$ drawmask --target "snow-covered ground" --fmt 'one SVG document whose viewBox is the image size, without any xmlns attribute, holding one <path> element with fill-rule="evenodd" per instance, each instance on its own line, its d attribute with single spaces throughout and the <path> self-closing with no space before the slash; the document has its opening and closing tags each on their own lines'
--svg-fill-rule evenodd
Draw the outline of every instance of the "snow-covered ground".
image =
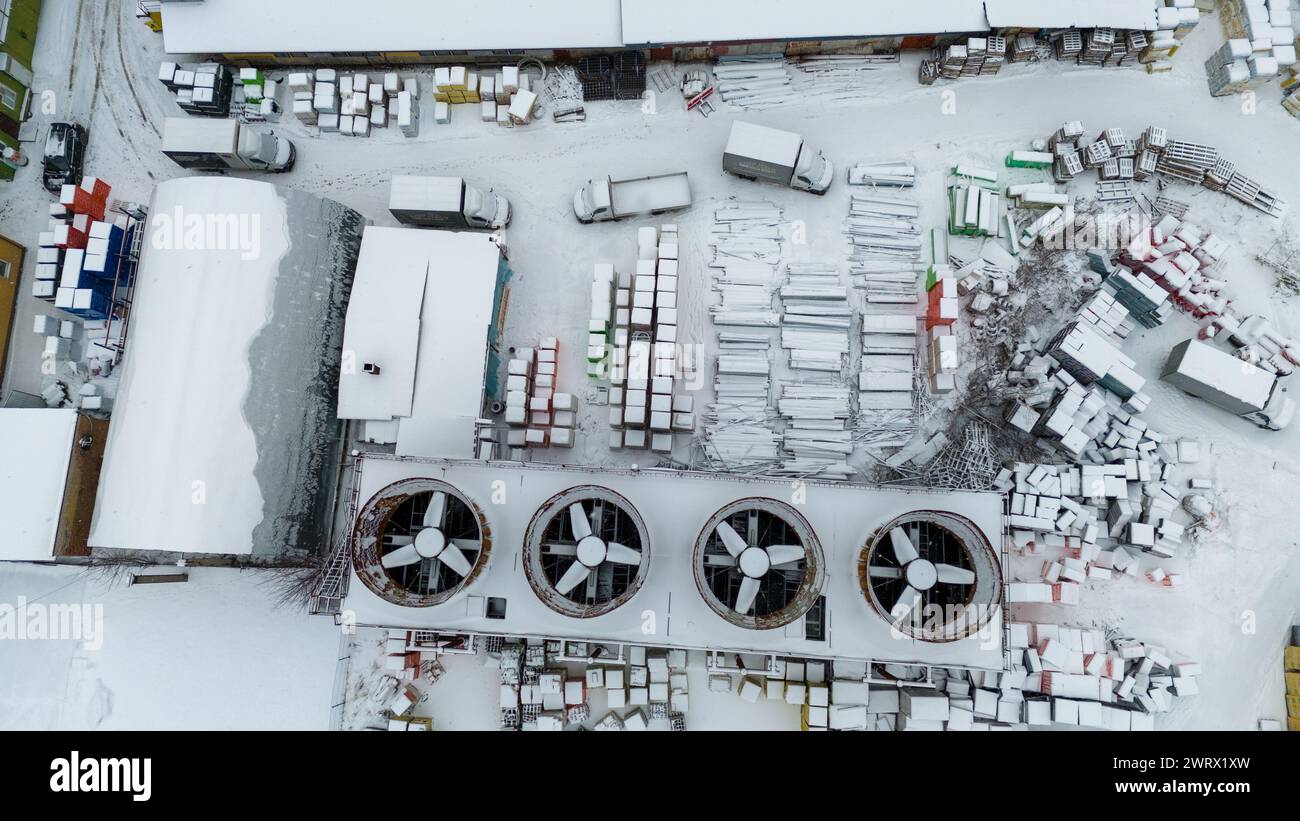
<svg viewBox="0 0 1300 821">
<path fill-rule="evenodd" d="M 637 103 L 589 103 L 587 122 L 506 129 L 480 122 L 473 107 L 456 107 L 451 126 L 435 126 L 427 104 L 421 137 L 408 141 L 394 128 L 367 139 L 312 135 L 288 115 L 277 128 L 299 143 L 298 166 L 274 181 L 337 199 L 383 225 L 398 224 L 386 211 L 387 179 L 397 173 L 461 175 L 508 195 L 516 213 L 506 236 L 514 278 L 504 340 L 526 346 L 547 335 L 566 340 L 558 387 L 584 396 L 586 381 L 579 343 L 585 331 L 593 262 L 631 263 L 637 226 L 673 220 L 681 227 L 682 260 L 680 341 L 708 344 L 707 238 L 714 199 L 770 199 L 805 226 L 807 242 L 793 249 L 795 259 L 843 261 L 847 251 L 840 227 L 848 205 L 842 170 L 857 160 L 908 159 L 921 171 L 913 194 L 923 206 L 923 225 L 941 224 L 945 170 L 961 160 L 997 167 L 1004 155 L 1070 120 L 1082 120 L 1088 135 L 1116 125 L 1133 137 L 1148 124 L 1162 125 L 1176 138 L 1212 143 L 1243 170 L 1300 208 L 1300 167 L 1291 158 L 1300 125 L 1280 108 L 1278 87 L 1265 87 L 1252 108 L 1238 98 L 1209 98 L 1202 63 L 1223 38 L 1211 16 L 1188 37 L 1170 74 L 1149 76 L 1140 69 L 1080 69 L 1053 64 L 1008 66 L 1000 75 L 925 87 L 916 84 L 917 54 L 867 75 L 859 95 L 832 102 L 820 99 L 748 114 L 721 109 L 708 118 L 682 111 L 676 94 L 663 95 L 648 111 Z M 1300 510 L 1289 502 L 1300 474 L 1300 423 L 1281 433 L 1264 432 L 1158 382 L 1168 348 L 1196 332 L 1192 321 L 1177 315 L 1162 328 L 1137 335 L 1126 346 L 1154 397 L 1146 422 L 1170 436 L 1199 438 L 1209 454 L 1185 475 L 1213 476 L 1224 529 L 1164 566 L 1184 573 L 1184 587 L 1169 589 L 1129 580 L 1090 584 L 1079 607 L 1042 610 L 1052 621 L 1115 628 L 1204 662 L 1201 692 L 1165 720 L 1163 727 L 1251 728 L 1260 717 L 1281 718 L 1281 645 L 1300 604 Z M 100 716 L 104 726 L 150 726 L 185 719 L 207 725 L 324 726 L 337 635 L 327 621 L 272 614 L 253 588 L 242 591 L 239 629 L 235 630 L 231 601 L 178 594 L 203 588 L 192 583 L 156 591 L 128 588 L 145 624 L 206 625 L 201 642 L 219 642 L 228 665 L 203 666 L 189 714 L 171 708 L 180 692 L 141 684 L 139 677 L 82 676 L 73 656 L 30 658 L 13 697 L 38 706 L 26 726 L 87 726 Z M 184 173 L 159 152 L 162 117 L 181 114 L 155 76 L 162 42 L 132 18 L 130 5 L 106 0 L 52 0 L 43 6 L 35 85 L 53 90 L 59 103 L 54 118 L 75 117 L 91 127 L 87 171 L 109 180 L 119 198 L 146 201 L 154 182 Z M 1189 218 L 1226 237 L 1235 247 L 1226 271 L 1239 313 L 1265 312 L 1285 334 L 1300 335 L 1295 303 L 1277 298 L 1269 271 L 1253 260 L 1281 232 L 1295 230 L 1293 220 L 1276 221 L 1212 191 L 1173 185 L 1168 193 L 1192 202 Z M 732 120 L 741 118 L 801 132 L 842 169 L 825 198 L 751 183 L 722 174 L 719 158 Z M 689 170 L 696 207 L 668 219 L 582 226 L 571 215 L 572 192 L 590 177 L 671 171 Z M 458 657 L 429 698 L 435 720 L 471 726 L 464 703 L 486 704 L 493 727 L 495 669 Z M 33 245 L 48 203 L 34 162 L 0 193 L 0 232 Z M 30 316 L 45 305 L 22 293 L 4 390 L 40 393 L 39 338 L 30 332 Z M 606 449 L 603 410 L 584 403 L 577 448 L 538 454 L 537 459 L 613 465 L 637 458 Z M 108 646 L 93 663 L 132 671 L 161 650 L 144 641 Z M 8 598 L 56 587 L 38 571 L 4 569 L 0 583 Z M 271 638 L 300 661 L 292 676 L 266 677 L 261 693 L 248 689 L 270 659 Z M 724 716 L 734 726 L 759 721 L 760 712 L 731 713 L 694 700 L 690 727 Z M 115 692 L 111 712 L 89 692 L 96 679 Z M 693 700 L 705 697 L 705 689 L 692 683 Z M 1091 173 L 1074 190 L 1092 187 Z M 308 721 L 308 704 L 322 704 Z M 167 650 L 191 649 L 177 640 Z"/>
<path fill-rule="evenodd" d="M 6 564 L 0 572 L 0 602 L 15 606 L 25 598 L 29 614 L 39 606 L 85 603 L 102 608 L 94 631 L 82 633 L 92 641 L 33 638 L 0 641 L 0 729 L 119 729 L 323 729 L 327 724 L 340 632 L 330 621 L 273 606 L 269 572 L 218 568 L 190 568 L 187 582 L 131 585 L 68 566 Z"/>
</svg>

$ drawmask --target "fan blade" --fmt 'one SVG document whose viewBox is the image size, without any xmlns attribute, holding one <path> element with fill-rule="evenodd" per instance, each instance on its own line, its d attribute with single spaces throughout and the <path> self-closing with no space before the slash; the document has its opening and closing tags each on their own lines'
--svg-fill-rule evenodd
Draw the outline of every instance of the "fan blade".
<svg viewBox="0 0 1300 821">
<path fill-rule="evenodd" d="M 748 614 L 752 609 L 761 584 L 758 579 L 745 577 L 741 583 L 736 602 L 735 610 L 743 615 Z"/>
<path fill-rule="evenodd" d="M 802 559 L 805 555 L 805 548 L 801 545 L 773 545 L 766 548 L 772 566 L 782 565 Z"/>
<path fill-rule="evenodd" d="M 725 553 L 723 554 L 709 554 L 704 557 L 704 564 L 709 567 L 736 567 L 738 563 L 737 559 L 729 554 Z"/>
<path fill-rule="evenodd" d="M 386 554 L 381 559 L 381 565 L 386 568 L 392 568 L 406 566 L 419 562 L 423 559 L 418 552 L 414 544 L 412 543 L 399 548 L 399 549 Z"/>
<path fill-rule="evenodd" d="M 440 491 L 434 492 L 424 515 L 423 522 L 423 527 L 441 527 L 443 522 L 446 506 L 446 493 Z"/>
<path fill-rule="evenodd" d="M 575 503 L 568 507 L 571 525 L 576 540 L 580 540 L 588 536 L 592 535 L 593 532 L 581 503 Z"/>
<path fill-rule="evenodd" d="M 394 535 L 386 537 L 386 544 L 393 546 L 400 546 L 413 543 L 414 539 L 412 535 Z"/>
<path fill-rule="evenodd" d="M 623 545 L 615 543 L 606 543 L 607 552 L 606 559 L 615 563 L 627 565 L 639 565 L 641 561 L 642 557 L 641 553 Z"/>
<path fill-rule="evenodd" d="M 576 557 L 576 545 L 569 544 L 569 545 L 553 543 L 549 543 L 545 545 L 545 551 L 548 555 Z"/>
<path fill-rule="evenodd" d="M 890 612 L 890 616 L 896 621 L 902 622 L 921 601 L 921 593 L 910 586 L 906 586 L 902 593 Z"/>
<path fill-rule="evenodd" d="M 974 571 L 944 564 L 936 564 L 935 568 L 937 572 L 937 580 L 945 583 L 961 585 L 968 585 L 974 583 L 976 578 Z"/>
<path fill-rule="evenodd" d="M 901 568 L 878 566 L 873 566 L 869 568 L 869 576 L 875 578 L 900 578 L 902 574 Z"/>
<path fill-rule="evenodd" d="M 569 567 L 561 577 L 556 584 L 556 590 L 562 594 L 567 594 L 588 578 L 589 572 L 589 568 L 579 562 L 575 561 Z"/>
<path fill-rule="evenodd" d="M 482 545 L 481 541 L 472 539 L 451 539 L 450 543 L 458 548 L 462 551 L 469 551 L 475 553 L 482 551 Z"/>
<path fill-rule="evenodd" d="M 895 557 L 901 566 L 917 558 L 919 554 L 909 538 L 900 526 L 892 529 L 889 534 Z"/>
<path fill-rule="evenodd" d="M 454 545 L 448 544 L 436 558 L 459 575 L 465 577 L 470 573 L 472 566 L 463 553 Z"/>
<path fill-rule="evenodd" d="M 735 557 L 745 550 L 748 545 L 745 541 L 727 522 L 723 521 L 718 524 L 715 531 L 723 543 L 728 553 Z"/>
</svg>

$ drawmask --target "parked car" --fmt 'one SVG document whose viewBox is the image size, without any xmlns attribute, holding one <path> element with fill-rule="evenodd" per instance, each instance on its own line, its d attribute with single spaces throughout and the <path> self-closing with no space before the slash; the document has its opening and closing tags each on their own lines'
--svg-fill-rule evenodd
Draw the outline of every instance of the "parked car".
<svg viewBox="0 0 1300 821">
<path fill-rule="evenodd" d="M 65 122 L 55 122 L 50 125 L 45 147 L 42 176 L 44 187 L 52 193 L 59 194 L 64 184 L 79 184 L 83 175 L 84 157 L 88 137 L 86 129 L 77 123 Z"/>
</svg>

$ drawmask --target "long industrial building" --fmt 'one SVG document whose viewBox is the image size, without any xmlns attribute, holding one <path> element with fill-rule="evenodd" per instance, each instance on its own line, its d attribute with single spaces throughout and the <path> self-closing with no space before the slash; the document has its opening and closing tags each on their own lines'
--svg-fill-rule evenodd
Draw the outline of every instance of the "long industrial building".
<svg viewBox="0 0 1300 821">
<path fill-rule="evenodd" d="M 775 0 L 722 0 L 701 5 L 680 0 L 574 0 L 522 3 L 494 0 L 450 8 L 416 0 L 378 0 L 361 15 L 349 6 L 322 6 L 302 0 L 282 0 L 269 4 L 252 0 L 200 0 L 163 6 L 165 49 L 172 54 L 219 55 L 230 61 L 262 64 L 353 64 L 436 63 L 517 60 L 524 56 L 557 61 L 627 49 L 648 50 L 651 59 L 697 60 L 720 56 L 780 52 L 799 54 L 929 48 L 949 37 L 982 33 L 1094 27 L 1145 30 L 1156 29 L 1156 0 L 1096 0 L 1085 4 L 1059 0 L 922 0 L 905 3 L 862 3 L 849 0 L 815 0 L 794 6 Z"/>
</svg>

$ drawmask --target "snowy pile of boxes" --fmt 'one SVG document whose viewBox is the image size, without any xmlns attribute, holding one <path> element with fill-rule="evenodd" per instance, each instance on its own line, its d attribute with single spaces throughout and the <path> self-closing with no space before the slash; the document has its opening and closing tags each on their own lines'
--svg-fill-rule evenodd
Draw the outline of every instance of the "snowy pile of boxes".
<svg viewBox="0 0 1300 821">
<path fill-rule="evenodd" d="M 983 698 L 986 714 L 990 696 L 998 702 L 1024 700 L 1024 723 L 1069 725 L 1112 730 L 1154 730 L 1154 716 L 1171 710 L 1175 699 L 1198 694 L 1197 678 L 1202 672 L 1201 664 L 1191 661 L 1175 661 L 1164 647 L 1127 638 L 1115 638 L 1107 643 L 1101 630 L 1072 628 L 1054 624 L 1012 622 L 1009 626 L 1011 672 L 1000 675 L 1020 682 L 1019 695 L 1004 688 Z"/>
<path fill-rule="evenodd" d="M 584 724 L 592 718 L 591 703 L 597 691 L 603 691 L 609 712 L 593 725 L 594 730 L 651 730 L 656 722 L 670 730 L 684 730 L 689 701 L 686 668 L 687 657 L 685 650 L 656 650 L 630 645 L 625 663 L 590 663 L 576 677 L 566 665 L 592 656 L 592 645 L 580 641 L 528 640 L 503 644 L 501 652 L 500 704 L 504 728 L 557 731 Z"/>
<path fill-rule="evenodd" d="M 570 447 L 574 445 L 578 401 L 572 394 L 557 392 L 558 342 L 555 337 L 542 338 L 537 348 L 516 348 L 514 357 L 508 361 L 507 394 L 505 417 L 510 429 L 507 434 L 507 445 L 512 448 Z"/>
<path fill-rule="evenodd" d="M 435 68 L 435 123 L 446 124 L 450 122 L 451 106 L 465 104 L 478 106 L 480 120 L 504 126 L 524 125 L 532 121 L 539 101 L 537 92 L 531 88 L 531 77 L 514 66 L 505 66 L 495 72 L 481 71 L 461 66 Z"/>
<path fill-rule="evenodd" d="M 1117 256 L 1115 270 L 1129 270 L 1136 276 L 1144 276 L 1169 295 L 1170 303 L 1197 319 L 1211 318 L 1211 324 L 1201 331 L 1205 338 L 1226 335 L 1230 344 L 1239 349 L 1239 355 L 1273 373 L 1289 375 L 1300 362 L 1300 342 L 1280 332 L 1262 314 L 1243 318 L 1237 315 L 1226 292 L 1227 284 L 1222 275 L 1223 261 L 1230 248 L 1225 240 L 1195 224 L 1167 215 L 1136 238 Z M 1103 264 L 1094 258 L 1094 267 Z"/>
<path fill-rule="evenodd" d="M 693 432 L 695 424 L 692 396 L 676 395 L 675 386 L 678 369 L 677 322 L 678 247 L 676 225 L 663 225 L 661 232 L 650 226 L 638 230 L 638 255 L 635 273 L 614 273 L 612 264 L 597 264 L 593 289 L 592 323 L 588 341 L 589 375 L 600 377 L 606 356 L 609 360 L 609 396 L 610 448 L 648 448 L 659 453 L 672 453 L 674 432 Z"/>
<path fill-rule="evenodd" d="M 1126 432 L 1128 440 L 1144 447 L 1154 432 L 1137 432 L 1142 423 L 1131 418 L 1129 423 L 1118 423 L 1106 433 L 1118 446 L 1105 450 L 1138 453 L 1136 457 L 1111 456 L 1109 462 L 1076 464 L 1013 463 L 1000 474 L 997 486 L 1011 491 L 1008 519 L 1014 545 L 1027 555 L 1044 557 L 1040 581 L 1021 581 L 1008 584 L 1008 603 L 1050 602 L 1078 604 L 1080 585 L 1091 579 L 1107 580 L 1123 575 L 1138 577 L 1142 553 L 1164 559 L 1173 558 L 1182 543 L 1185 527 L 1174 519 L 1180 495 L 1170 481 L 1174 462 L 1182 457 L 1197 458 L 1195 442 L 1156 444 L 1167 452 L 1123 448 L 1124 440 L 1115 438 Z"/>
<path fill-rule="evenodd" d="M 159 80 L 176 95 L 177 105 L 187 113 L 192 115 L 225 117 L 229 115 L 233 96 L 234 74 L 223 65 L 215 63 L 185 64 L 165 61 L 160 65 Z"/>
<path fill-rule="evenodd" d="M 278 121 L 281 111 L 277 98 L 279 83 L 266 77 L 260 69 L 249 67 L 244 67 L 239 70 L 239 77 L 243 99 L 241 117 L 246 121 Z"/>
<path fill-rule="evenodd" d="M 1128 271 L 1131 276 L 1144 277 L 1167 295 L 1172 303 L 1197 318 L 1221 315 L 1227 309 L 1228 299 L 1223 293 L 1227 283 L 1217 275 L 1229 247 L 1226 241 L 1193 223 L 1181 221 L 1172 215 L 1167 215 L 1136 238 L 1121 252 L 1114 270 L 1118 273 Z"/>
<path fill-rule="evenodd" d="M 1296 39 L 1290 2 L 1284 0 L 1229 0 L 1227 11 L 1230 17 L 1235 14 L 1238 19 L 1237 31 L 1244 36 L 1229 39 L 1206 60 L 1205 67 L 1211 95 L 1224 96 L 1257 89 L 1289 72 L 1293 77 L 1297 66 Z"/>
<path fill-rule="evenodd" d="M 124 286 L 131 269 L 122 263 L 129 248 L 126 216 L 118 216 L 112 221 L 104 221 L 110 188 L 102 179 L 87 176 L 77 185 L 63 185 L 59 203 L 51 205 L 49 228 L 40 234 L 35 277 L 32 286 L 32 295 L 86 319 L 101 320 L 108 315 L 115 285 Z"/>
<path fill-rule="evenodd" d="M 1148 35 L 1149 43 L 1141 53 L 1141 62 L 1148 65 L 1150 71 L 1163 71 L 1171 68 L 1167 61 L 1178 49 L 1183 39 L 1193 30 L 1200 20 L 1200 11 L 1195 0 L 1164 0 L 1163 4 L 1156 7 L 1156 29 Z"/>
<path fill-rule="evenodd" d="M 395 71 L 373 76 L 364 73 L 342 74 L 331 68 L 323 68 L 313 71 L 295 71 L 288 75 L 287 84 L 293 97 L 292 110 L 295 117 L 307 124 L 315 124 L 322 133 L 339 133 L 351 136 L 370 136 L 372 128 L 386 128 L 391 121 L 396 121 L 404 136 L 413 137 L 419 134 L 419 87 L 417 78 L 401 78 Z"/>
</svg>

